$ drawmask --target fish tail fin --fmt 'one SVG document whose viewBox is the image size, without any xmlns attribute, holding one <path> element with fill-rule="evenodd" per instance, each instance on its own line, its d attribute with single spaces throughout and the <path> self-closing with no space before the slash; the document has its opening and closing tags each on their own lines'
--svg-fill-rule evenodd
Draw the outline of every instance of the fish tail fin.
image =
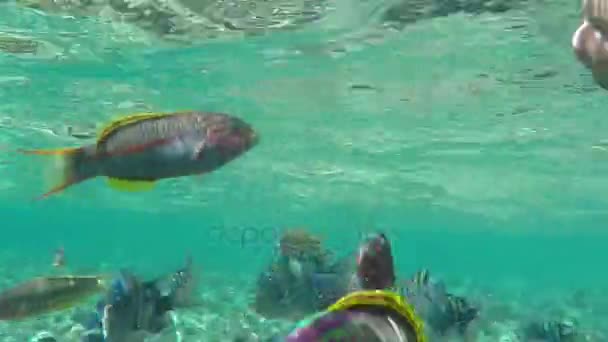
<svg viewBox="0 0 608 342">
<path fill-rule="evenodd" d="M 45 183 L 51 184 L 51 189 L 35 199 L 39 200 L 44 199 L 52 195 L 60 192 L 73 185 L 92 177 L 96 176 L 93 168 L 85 165 L 87 161 L 91 160 L 89 150 L 85 147 L 71 148 L 40 150 L 17 150 L 21 154 L 47 156 L 54 158 L 52 164 L 46 169 L 45 176 Z"/>
</svg>

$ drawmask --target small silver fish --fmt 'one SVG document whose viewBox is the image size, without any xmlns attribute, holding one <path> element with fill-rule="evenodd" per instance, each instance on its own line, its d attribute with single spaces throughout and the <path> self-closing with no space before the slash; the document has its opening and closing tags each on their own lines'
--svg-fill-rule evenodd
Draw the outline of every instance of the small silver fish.
<svg viewBox="0 0 608 342">
<path fill-rule="evenodd" d="M 105 276 L 93 275 L 95 276 L 69 276 L 43 277 L 37 278 L 0 293 L 0 320 L 9 320 L 20 319 L 61 310 L 69 308 L 87 298 L 105 290 L 106 286 L 106 280 Z"/>
</svg>

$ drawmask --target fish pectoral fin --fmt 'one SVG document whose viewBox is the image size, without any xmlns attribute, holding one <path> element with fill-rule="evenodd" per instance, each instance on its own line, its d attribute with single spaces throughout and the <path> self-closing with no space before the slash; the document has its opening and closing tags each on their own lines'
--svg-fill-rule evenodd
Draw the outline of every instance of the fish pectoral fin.
<svg viewBox="0 0 608 342">
<path fill-rule="evenodd" d="M 201 159 L 203 152 L 206 146 L 206 143 L 204 139 L 203 141 L 202 141 L 196 145 L 192 156 L 192 160 L 197 160 Z"/>
<path fill-rule="evenodd" d="M 151 190 L 154 187 L 155 183 L 154 181 L 130 180 L 126 179 L 113 178 L 109 177 L 107 182 L 110 187 L 117 190 L 124 191 L 134 192 Z"/>
</svg>

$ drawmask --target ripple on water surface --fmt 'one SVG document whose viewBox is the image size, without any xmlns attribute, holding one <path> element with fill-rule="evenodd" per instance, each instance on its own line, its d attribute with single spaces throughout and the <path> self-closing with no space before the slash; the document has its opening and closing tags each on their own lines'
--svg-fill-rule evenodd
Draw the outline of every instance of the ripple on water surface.
<svg viewBox="0 0 608 342">
<path fill-rule="evenodd" d="M 15 32 L 27 30 L 22 22 L 7 20 L 2 30 L 11 36 L 3 41 L 5 65 L 0 68 L 0 93 L 5 100 L 0 106 L 1 144 L 29 148 L 71 146 L 91 142 L 99 127 L 118 114 L 146 111 L 169 111 L 192 108 L 226 112 L 242 117 L 261 131 L 262 144 L 221 171 L 202 177 L 163 182 L 154 192 L 140 195 L 115 193 L 98 182 L 79 185 L 61 196 L 67 201 L 94 194 L 95 205 L 164 210 L 167 199 L 177 207 L 198 207 L 225 201 L 246 205 L 264 200 L 302 207 L 315 203 L 364 206 L 376 203 L 395 208 L 419 203 L 497 217 L 507 217 L 531 211 L 577 215 L 586 210 L 598 213 L 606 203 L 606 184 L 600 180 L 608 165 L 603 145 L 605 124 L 599 119 L 605 96 L 594 89 L 589 77 L 560 45 L 545 36 L 545 21 L 529 17 L 525 10 L 471 15 L 462 13 L 431 20 L 422 20 L 397 31 L 372 22 L 368 31 L 352 29 L 359 16 L 347 23 L 335 21 L 329 8 L 317 26 L 302 23 L 297 30 L 279 30 L 272 35 L 252 36 L 242 40 L 199 40 L 191 47 L 178 48 L 156 38 L 136 39 L 135 31 L 122 31 L 122 26 L 90 16 L 69 17 L 12 9 L 12 15 L 23 12 L 31 31 L 14 39 Z M 9 176 L 3 179 L 4 196 L 23 199 L 38 194 L 36 184 L 43 162 L 8 154 L 0 157 Z M 41 41 L 58 46 L 55 58 L 23 59 Z M 52 32 L 72 32 L 59 38 Z M 332 53 L 341 45 L 342 55 Z"/>
</svg>

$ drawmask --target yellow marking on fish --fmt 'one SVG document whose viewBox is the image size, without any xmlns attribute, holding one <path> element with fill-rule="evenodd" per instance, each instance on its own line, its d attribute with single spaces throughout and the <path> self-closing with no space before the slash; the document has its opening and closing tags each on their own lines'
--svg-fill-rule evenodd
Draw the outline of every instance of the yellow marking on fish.
<svg viewBox="0 0 608 342">
<path fill-rule="evenodd" d="M 117 190 L 124 191 L 132 192 L 147 191 L 153 189 L 155 185 L 155 181 L 139 181 L 129 180 L 114 178 L 108 178 L 107 182 L 110 187 Z"/>
<path fill-rule="evenodd" d="M 359 306 L 364 306 L 381 307 L 391 310 L 399 315 L 403 319 L 408 322 L 416 337 L 415 342 L 427 342 L 427 338 L 424 333 L 424 324 L 421 318 L 417 315 L 413 306 L 403 297 L 391 292 L 383 290 L 364 290 L 351 293 L 343 297 L 325 310 L 329 312 L 333 312 L 347 310 Z"/>
<path fill-rule="evenodd" d="M 171 115 L 166 113 L 157 113 L 149 112 L 147 113 L 137 113 L 133 114 L 113 120 L 108 125 L 104 126 L 99 134 L 97 141 L 98 145 L 103 143 L 107 139 L 110 134 L 114 132 L 118 129 L 127 125 L 155 118 L 159 118 L 164 117 Z"/>
<path fill-rule="evenodd" d="M 81 149 L 79 147 L 75 147 L 73 148 L 69 148 L 47 149 L 25 150 L 17 150 L 21 153 L 26 154 L 47 155 L 64 155 L 76 152 L 77 151 Z"/>
</svg>

